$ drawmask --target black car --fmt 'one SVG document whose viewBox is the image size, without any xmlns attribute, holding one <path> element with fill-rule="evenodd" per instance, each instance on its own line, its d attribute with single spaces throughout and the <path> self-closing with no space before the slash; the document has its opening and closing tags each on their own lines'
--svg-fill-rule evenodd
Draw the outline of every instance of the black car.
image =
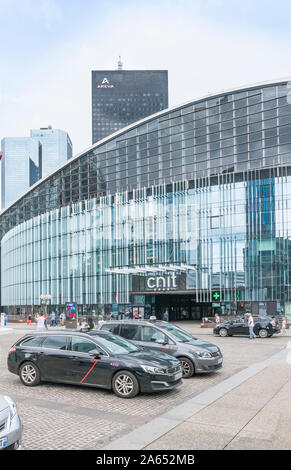
<svg viewBox="0 0 291 470">
<path fill-rule="evenodd" d="M 213 330 L 214 333 L 223 337 L 237 335 L 249 335 L 248 318 L 237 318 L 218 324 Z M 278 319 L 273 318 L 268 316 L 262 317 L 254 317 L 254 333 L 261 338 L 271 337 L 273 334 L 280 333 L 280 328 L 279 324 Z"/>
<path fill-rule="evenodd" d="M 123 398 L 132 398 L 140 392 L 150 392 L 174 389 L 182 384 L 182 373 L 180 364 L 178 360 L 165 354 L 155 354 L 145 352 L 124 338 L 107 332 L 100 332 L 93 336 L 76 331 L 58 331 L 52 332 L 34 332 L 26 335 L 16 342 L 9 352 L 7 362 L 9 371 L 18 375 L 25 386 L 34 386 L 44 381 L 83 385 L 113 390 L 116 395 Z"/>
</svg>

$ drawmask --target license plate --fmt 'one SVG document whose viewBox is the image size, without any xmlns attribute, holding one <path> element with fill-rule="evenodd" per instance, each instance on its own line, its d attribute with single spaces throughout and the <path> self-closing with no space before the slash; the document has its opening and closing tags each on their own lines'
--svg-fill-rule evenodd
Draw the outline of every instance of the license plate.
<svg viewBox="0 0 291 470">
<path fill-rule="evenodd" d="M 8 447 L 7 446 L 7 437 L 3 438 L 1 438 L 0 441 L 0 448 Z"/>
<path fill-rule="evenodd" d="M 182 372 L 177 373 L 179 374 L 174 375 L 173 380 L 175 381 L 181 378 L 182 378 Z"/>
<path fill-rule="evenodd" d="M 222 363 L 223 359 L 221 357 L 217 362 L 218 364 Z"/>
</svg>

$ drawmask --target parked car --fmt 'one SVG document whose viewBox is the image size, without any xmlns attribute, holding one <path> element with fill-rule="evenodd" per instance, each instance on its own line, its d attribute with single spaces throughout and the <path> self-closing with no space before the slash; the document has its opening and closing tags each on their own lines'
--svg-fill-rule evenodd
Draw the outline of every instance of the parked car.
<svg viewBox="0 0 291 470">
<path fill-rule="evenodd" d="M 166 353 L 179 359 L 182 368 L 183 378 L 188 378 L 192 376 L 196 373 L 210 372 L 218 370 L 222 367 L 223 359 L 220 349 L 216 346 L 206 341 L 201 340 L 194 337 L 184 330 L 168 322 L 160 321 L 120 320 L 122 321 L 108 321 L 99 326 L 102 331 L 106 330 L 119 335 L 129 340 L 137 346 L 145 348 L 144 350 L 151 351 L 156 353 L 161 352 Z M 96 330 L 92 330 L 89 334 L 94 335 Z"/>
<path fill-rule="evenodd" d="M 18 414 L 14 401 L 8 396 L 0 395 L 0 450 L 6 449 L 15 450 L 21 450 L 22 425 L 21 420 Z"/>
<path fill-rule="evenodd" d="M 233 319 L 219 324 L 213 329 L 214 334 L 219 335 L 223 337 L 237 335 L 249 335 L 248 319 L 243 317 L 238 317 L 237 319 Z M 269 316 L 255 317 L 254 315 L 254 333 L 261 338 L 265 338 L 270 337 L 274 334 L 280 333 L 280 327 L 278 319 Z"/>
<path fill-rule="evenodd" d="M 174 389 L 182 384 L 182 373 L 180 364 L 178 360 L 165 354 L 156 355 L 144 351 L 125 339 L 106 331 L 97 333 L 93 336 L 77 331 L 55 331 L 53 332 L 34 332 L 26 335 L 16 342 L 10 350 L 8 357 L 8 368 L 11 373 L 18 374 L 22 383 L 27 386 L 34 386 L 44 381 L 83 385 L 113 390 L 116 395 L 123 398 L 132 398 L 140 392 L 151 392 Z"/>
</svg>

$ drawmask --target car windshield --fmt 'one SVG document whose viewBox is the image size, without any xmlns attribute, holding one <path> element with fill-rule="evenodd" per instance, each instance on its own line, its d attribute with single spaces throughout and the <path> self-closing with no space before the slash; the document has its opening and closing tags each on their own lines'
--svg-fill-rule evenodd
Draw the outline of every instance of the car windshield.
<svg viewBox="0 0 291 470">
<path fill-rule="evenodd" d="M 100 345 L 106 348 L 110 353 L 115 354 L 127 354 L 139 351 L 139 349 L 130 342 L 125 339 L 120 337 L 120 336 L 109 334 L 99 334 L 101 335 L 96 335 L 96 339 Z"/>
<path fill-rule="evenodd" d="M 169 333 L 179 342 L 188 342 L 197 338 L 193 338 L 190 334 L 183 330 L 175 326 L 171 325 L 159 325 L 161 328 L 165 330 Z"/>
</svg>

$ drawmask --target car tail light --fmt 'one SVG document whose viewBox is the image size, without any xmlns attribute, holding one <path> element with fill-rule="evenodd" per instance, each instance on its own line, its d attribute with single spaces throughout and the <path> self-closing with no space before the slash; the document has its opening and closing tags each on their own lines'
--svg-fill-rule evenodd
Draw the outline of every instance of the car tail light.
<svg viewBox="0 0 291 470">
<path fill-rule="evenodd" d="M 11 347 L 8 353 L 9 354 L 16 352 L 16 348 L 15 347 Z"/>
</svg>

